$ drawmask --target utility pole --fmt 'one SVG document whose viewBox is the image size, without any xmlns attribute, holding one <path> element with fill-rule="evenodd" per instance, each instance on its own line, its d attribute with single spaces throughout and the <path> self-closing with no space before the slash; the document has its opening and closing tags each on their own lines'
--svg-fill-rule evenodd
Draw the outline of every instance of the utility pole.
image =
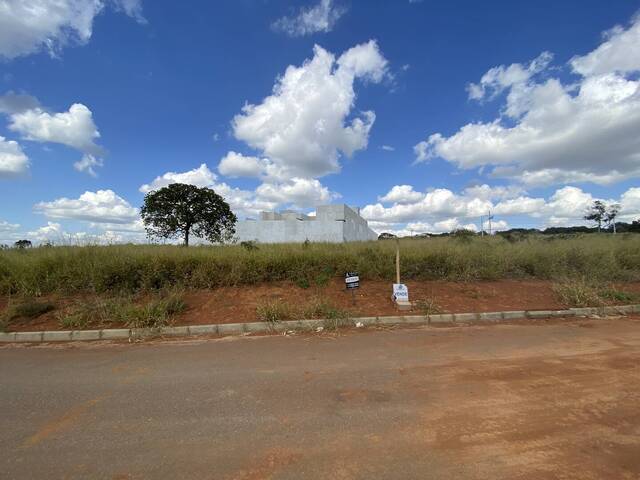
<svg viewBox="0 0 640 480">
<path fill-rule="evenodd" d="M 493 219 L 493 215 L 492 217 L 491 213 L 489 209 L 488 217 L 489 235 L 493 234 L 492 233 L 492 227 L 491 220 Z"/>
</svg>

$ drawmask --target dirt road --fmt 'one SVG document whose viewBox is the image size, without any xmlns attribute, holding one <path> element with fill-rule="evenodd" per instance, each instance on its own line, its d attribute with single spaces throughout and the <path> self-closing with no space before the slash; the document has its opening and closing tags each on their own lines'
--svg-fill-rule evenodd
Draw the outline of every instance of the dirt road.
<svg viewBox="0 0 640 480">
<path fill-rule="evenodd" d="M 5 479 L 64 478 L 144 479 L 177 478 L 239 480 L 262 479 L 640 479 L 640 318 L 543 322 L 528 324 L 354 332 L 343 335 L 246 338 L 150 343 L 138 345 L 105 344 L 0 348 L 0 476 Z"/>
</svg>

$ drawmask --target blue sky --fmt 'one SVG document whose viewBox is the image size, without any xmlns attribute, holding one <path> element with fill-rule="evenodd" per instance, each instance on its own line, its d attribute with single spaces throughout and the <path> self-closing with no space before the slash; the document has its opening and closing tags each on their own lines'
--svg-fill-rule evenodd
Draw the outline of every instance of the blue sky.
<svg viewBox="0 0 640 480">
<path fill-rule="evenodd" d="M 308 211 L 319 203 L 340 202 L 359 206 L 374 230 L 399 232 L 446 231 L 463 226 L 477 229 L 480 215 L 492 210 L 497 228 L 577 224 L 593 199 L 622 203 L 622 220 L 640 219 L 640 26 L 638 1 L 523 2 L 421 1 L 194 1 L 188 3 L 158 0 L 0 0 L 0 244 L 26 237 L 36 241 L 81 238 L 121 241 L 144 239 L 137 211 L 145 192 L 177 180 L 210 187 L 225 196 L 240 217 L 255 216 L 262 209 L 298 208 Z"/>
</svg>

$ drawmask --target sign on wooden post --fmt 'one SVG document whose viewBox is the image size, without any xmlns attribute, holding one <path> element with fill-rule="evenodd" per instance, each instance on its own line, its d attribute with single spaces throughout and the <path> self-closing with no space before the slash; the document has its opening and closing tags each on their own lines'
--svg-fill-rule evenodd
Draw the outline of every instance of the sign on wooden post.
<svg viewBox="0 0 640 480">
<path fill-rule="evenodd" d="M 396 303 L 401 301 L 408 302 L 409 300 L 408 288 L 405 284 L 395 283 L 393 286 L 393 299 Z"/>
<path fill-rule="evenodd" d="M 345 281 L 346 289 L 351 291 L 352 297 L 352 302 L 355 306 L 355 291 L 359 286 L 359 277 L 358 272 L 347 272 L 345 275 Z"/>
<path fill-rule="evenodd" d="M 347 289 L 351 289 L 358 288 L 359 286 L 359 277 L 358 272 L 347 272 L 345 275 L 345 281 L 346 287 Z"/>
</svg>

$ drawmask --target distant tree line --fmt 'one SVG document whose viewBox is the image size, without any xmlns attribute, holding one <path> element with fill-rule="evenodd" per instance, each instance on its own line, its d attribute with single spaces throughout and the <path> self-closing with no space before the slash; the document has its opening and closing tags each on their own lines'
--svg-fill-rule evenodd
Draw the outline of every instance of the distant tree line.
<svg viewBox="0 0 640 480">
<path fill-rule="evenodd" d="M 496 235 L 506 237 L 513 235 L 550 235 L 573 234 L 610 233 L 614 232 L 614 223 L 599 230 L 597 226 L 593 227 L 584 226 L 554 227 L 549 227 L 544 229 L 528 228 L 514 228 L 496 232 Z M 458 236 L 479 236 L 480 232 L 462 229 L 456 231 L 440 233 L 423 233 L 415 235 L 411 238 L 443 237 Z M 620 233 L 640 233 L 640 220 L 635 220 L 630 223 L 620 222 L 615 222 L 615 232 Z M 397 236 L 388 232 L 383 232 L 378 236 L 378 240 L 393 239 L 397 238 Z"/>
<path fill-rule="evenodd" d="M 640 233 L 640 219 L 628 223 L 615 221 L 619 214 L 621 206 L 615 203 L 608 206 L 600 200 L 596 200 L 583 216 L 584 219 L 593 223 L 593 227 L 586 226 L 550 227 L 544 229 L 528 228 L 514 228 L 496 232 L 496 235 L 507 238 L 511 238 L 515 236 L 537 235 L 554 235 L 599 233 L 603 232 L 616 233 Z M 453 231 L 435 234 L 433 233 L 424 233 L 413 236 L 414 238 L 435 237 L 446 237 L 450 236 L 465 237 L 481 235 L 481 232 L 477 232 L 465 229 L 458 229 Z M 395 234 L 384 232 L 377 237 L 380 240 L 397 238 Z"/>
</svg>

